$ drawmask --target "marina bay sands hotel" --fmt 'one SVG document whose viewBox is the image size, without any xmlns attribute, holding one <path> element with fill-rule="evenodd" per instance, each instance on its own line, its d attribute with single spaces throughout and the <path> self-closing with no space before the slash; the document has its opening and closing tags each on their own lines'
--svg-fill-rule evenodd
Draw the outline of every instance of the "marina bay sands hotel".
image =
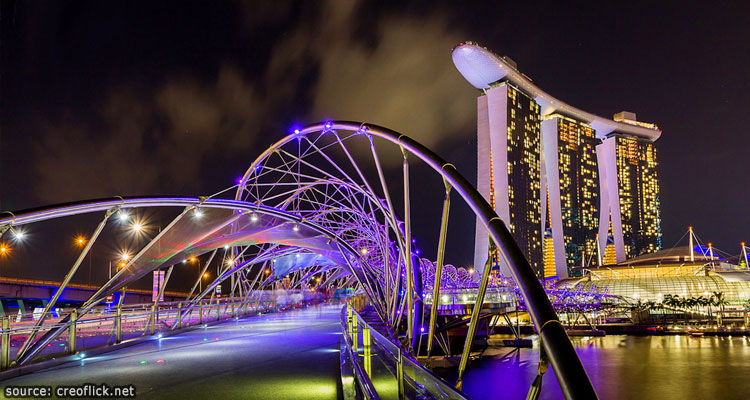
<svg viewBox="0 0 750 400">
<path fill-rule="evenodd" d="M 656 125 L 637 121 L 634 113 L 622 112 L 610 119 L 588 113 L 565 103 L 544 92 L 519 70 L 510 58 L 499 56 L 473 42 L 459 44 L 452 52 L 454 64 L 467 81 L 482 92 L 477 99 L 478 175 L 477 188 L 489 201 L 509 228 L 540 278 L 565 278 L 579 274 L 578 266 L 597 264 L 613 264 L 661 249 L 660 206 L 655 142 L 662 134 Z M 489 254 L 489 241 L 486 231 L 477 225 L 474 266 L 482 269 Z M 494 264 L 504 276 L 510 276 L 507 267 L 497 258 Z"/>
</svg>

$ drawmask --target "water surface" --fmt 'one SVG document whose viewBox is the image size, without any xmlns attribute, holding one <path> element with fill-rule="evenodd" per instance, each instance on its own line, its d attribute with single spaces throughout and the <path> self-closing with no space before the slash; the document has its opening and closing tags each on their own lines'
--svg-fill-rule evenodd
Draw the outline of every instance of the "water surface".
<svg viewBox="0 0 750 400">
<path fill-rule="evenodd" d="M 602 337 L 584 337 L 572 338 L 575 347 L 601 399 L 750 399 L 750 338 L 736 337 L 642 336 L 613 335 Z M 464 392 L 474 399 L 523 398 L 536 375 L 539 353 L 537 348 L 516 350 L 503 348 L 495 351 L 498 355 L 471 363 L 464 381 Z M 551 367 L 544 377 L 541 399 L 562 399 L 562 394 Z"/>
</svg>

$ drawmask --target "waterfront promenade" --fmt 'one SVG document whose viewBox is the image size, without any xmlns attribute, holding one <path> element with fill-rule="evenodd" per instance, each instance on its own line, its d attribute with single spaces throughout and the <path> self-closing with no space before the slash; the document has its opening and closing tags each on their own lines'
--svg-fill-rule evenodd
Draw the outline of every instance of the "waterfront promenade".
<svg viewBox="0 0 750 400">
<path fill-rule="evenodd" d="M 244 318 L 190 331 L 62 365 L 4 381 L 2 385 L 77 385 L 88 383 L 114 385 L 135 385 L 137 399 L 203 399 L 207 398 L 284 399 L 340 399 L 339 342 L 341 331 L 339 318 L 341 306 L 328 304 L 284 312 Z"/>
</svg>

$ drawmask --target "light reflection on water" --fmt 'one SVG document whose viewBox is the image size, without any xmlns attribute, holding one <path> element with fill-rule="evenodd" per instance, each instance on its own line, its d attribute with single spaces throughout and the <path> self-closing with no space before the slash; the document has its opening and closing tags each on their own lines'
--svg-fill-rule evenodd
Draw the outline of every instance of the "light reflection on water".
<svg viewBox="0 0 750 400">
<path fill-rule="evenodd" d="M 601 399 L 750 399 L 750 338 L 736 337 L 642 336 L 613 335 L 602 337 L 574 337 L 572 341 Z M 474 399 L 509 398 L 524 398 L 536 374 L 539 353 L 537 347 L 530 349 L 513 350 L 509 348 L 502 348 L 496 356 L 472 362 L 464 380 L 464 392 Z M 562 399 L 562 394 L 551 367 L 544 377 L 540 399 Z"/>
</svg>

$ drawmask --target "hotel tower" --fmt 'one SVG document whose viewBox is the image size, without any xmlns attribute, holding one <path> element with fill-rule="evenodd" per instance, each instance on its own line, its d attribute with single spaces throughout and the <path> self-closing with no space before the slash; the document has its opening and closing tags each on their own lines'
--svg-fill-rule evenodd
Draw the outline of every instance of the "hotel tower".
<svg viewBox="0 0 750 400">
<path fill-rule="evenodd" d="M 613 263 L 661 249 L 659 194 L 655 142 L 661 134 L 656 125 L 637 121 L 634 113 L 623 112 L 610 119 L 597 116 L 573 107 L 545 93 L 520 71 L 511 59 L 499 56 L 475 43 L 462 43 L 453 50 L 453 61 L 459 71 L 480 93 L 477 102 L 477 188 L 506 224 L 540 278 L 563 278 L 580 274 L 580 268 L 601 263 Z M 486 230 L 477 223 L 474 262 L 476 268 L 482 269 L 488 257 L 489 239 Z M 500 275 L 511 276 L 507 266 L 495 253 L 492 263 Z"/>
</svg>

